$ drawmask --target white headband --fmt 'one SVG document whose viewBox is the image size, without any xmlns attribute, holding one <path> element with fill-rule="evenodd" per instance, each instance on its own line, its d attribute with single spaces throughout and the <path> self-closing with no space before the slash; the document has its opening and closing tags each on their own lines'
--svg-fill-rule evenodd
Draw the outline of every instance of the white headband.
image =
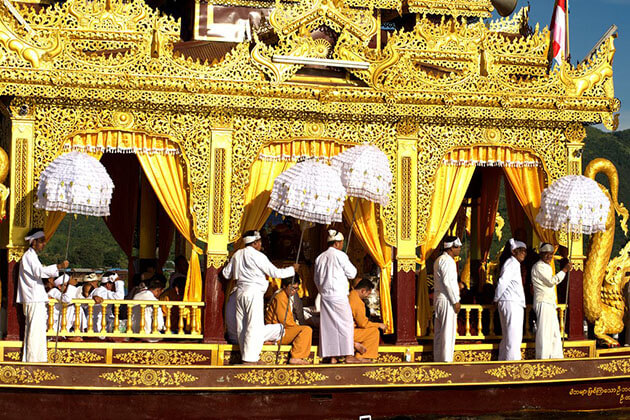
<svg viewBox="0 0 630 420">
<path fill-rule="evenodd" d="M 56 286 L 60 286 L 68 282 L 70 278 L 67 274 L 62 274 L 62 275 L 55 279 L 54 281 L 54 285 Z"/>
<path fill-rule="evenodd" d="M 342 233 L 337 231 L 333 229 L 329 229 L 331 230 L 328 230 L 328 235 L 327 242 L 336 242 L 343 241 L 344 237 Z"/>
<path fill-rule="evenodd" d="M 261 239 L 261 236 L 259 232 L 258 231 L 254 231 L 254 234 L 250 236 L 245 236 L 243 237 L 243 241 L 245 245 L 249 244 Z"/>
<path fill-rule="evenodd" d="M 552 253 L 554 252 L 554 248 L 553 245 L 547 243 L 540 247 L 539 252 L 542 253 Z"/>
<path fill-rule="evenodd" d="M 509 241 L 511 251 L 513 251 L 520 248 L 527 248 L 526 244 L 513 238 L 512 237 Z"/>
<path fill-rule="evenodd" d="M 46 237 L 43 230 L 39 230 L 34 233 L 24 238 L 27 242 L 31 243 L 35 240 Z"/>
<path fill-rule="evenodd" d="M 98 280 L 97 274 L 91 273 L 87 275 L 86 275 L 83 280 L 85 282 L 90 282 Z"/>
<path fill-rule="evenodd" d="M 455 240 L 454 240 L 450 242 L 444 242 L 443 245 L 444 249 L 449 249 L 453 247 L 461 247 L 462 245 L 462 243 L 458 237 L 456 237 Z"/>
</svg>

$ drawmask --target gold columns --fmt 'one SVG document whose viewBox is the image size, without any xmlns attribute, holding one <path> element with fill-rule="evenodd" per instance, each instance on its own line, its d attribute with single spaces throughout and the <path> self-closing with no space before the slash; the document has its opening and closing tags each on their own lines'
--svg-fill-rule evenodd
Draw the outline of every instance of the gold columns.
<svg viewBox="0 0 630 420">
<path fill-rule="evenodd" d="M 9 260 L 18 261 L 26 247 L 24 237 L 31 227 L 33 216 L 33 206 L 35 181 L 33 176 L 34 168 L 34 105 L 30 103 L 24 103 L 14 100 L 10 107 L 11 131 L 11 149 L 9 153 L 11 165 L 9 207 L 10 205 L 8 246 L 9 252 Z"/>
<path fill-rule="evenodd" d="M 583 141 L 586 136 L 586 131 L 583 125 L 579 123 L 573 123 L 565 131 L 568 151 L 567 162 L 567 169 L 568 175 L 582 175 L 582 167 Z M 585 259 L 583 247 L 582 235 L 573 235 L 573 240 L 571 249 L 572 253 L 571 259 L 576 270 L 583 270 L 583 264 Z M 567 238 L 567 241 L 571 239 Z"/>
<path fill-rule="evenodd" d="M 231 162 L 232 132 L 231 128 L 212 129 L 212 137 L 210 159 L 209 205 L 210 211 L 210 216 L 207 245 L 208 265 L 218 268 L 224 263 L 227 257 L 227 248 L 229 240 L 229 220 L 231 177 Z"/>
<path fill-rule="evenodd" d="M 397 257 L 399 270 L 408 272 L 415 270 L 417 234 L 417 152 L 416 145 L 417 139 L 414 137 L 398 137 L 397 175 L 398 183 L 397 197 L 399 205 L 397 212 Z"/>
</svg>

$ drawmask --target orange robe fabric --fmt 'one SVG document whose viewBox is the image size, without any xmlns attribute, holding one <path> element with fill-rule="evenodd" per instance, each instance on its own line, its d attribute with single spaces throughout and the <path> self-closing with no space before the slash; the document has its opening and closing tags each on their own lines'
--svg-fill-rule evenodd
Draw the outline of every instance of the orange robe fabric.
<svg viewBox="0 0 630 420">
<path fill-rule="evenodd" d="M 380 338 L 378 324 L 369 321 L 366 315 L 365 305 L 363 301 L 359 296 L 357 290 L 350 290 L 349 299 L 355 325 L 354 332 L 354 341 L 364 345 L 367 349 L 366 353 L 362 354 L 357 353 L 355 357 L 359 358 L 374 359 L 378 358 L 378 351 Z"/>
<path fill-rule="evenodd" d="M 287 312 L 287 306 L 289 302 L 287 294 L 282 290 L 273 296 L 268 305 L 265 316 L 265 324 L 282 324 L 286 315 L 285 332 L 282 339 L 281 344 L 292 344 L 291 358 L 304 359 L 310 356 L 312 340 L 312 329 L 308 326 L 303 326 L 296 324 L 293 315 L 291 306 Z"/>
</svg>

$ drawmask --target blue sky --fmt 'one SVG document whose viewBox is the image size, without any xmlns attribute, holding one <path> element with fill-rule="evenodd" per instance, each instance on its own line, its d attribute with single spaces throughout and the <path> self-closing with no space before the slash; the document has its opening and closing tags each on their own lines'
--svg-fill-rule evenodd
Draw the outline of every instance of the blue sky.
<svg viewBox="0 0 630 420">
<path fill-rule="evenodd" d="M 621 100 L 620 121 L 618 130 L 630 129 L 630 78 L 626 73 L 630 67 L 630 8 L 630 0 L 569 0 L 570 16 L 570 43 L 572 62 L 581 61 L 612 23 L 617 25 L 616 53 L 613 66 L 614 74 L 615 96 Z M 540 23 L 541 29 L 550 25 L 554 0 L 530 0 L 530 25 L 534 27 L 536 22 Z M 517 9 L 528 4 L 527 0 L 519 0 Z"/>
</svg>

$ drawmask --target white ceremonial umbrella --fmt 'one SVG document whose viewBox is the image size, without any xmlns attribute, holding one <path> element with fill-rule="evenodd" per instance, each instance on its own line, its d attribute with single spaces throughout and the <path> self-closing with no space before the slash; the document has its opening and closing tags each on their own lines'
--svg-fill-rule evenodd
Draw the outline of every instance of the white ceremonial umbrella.
<svg viewBox="0 0 630 420">
<path fill-rule="evenodd" d="M 338 170 L 343 184 L 347 191 L 348 196 L 357 198 L 354 206 L 350 230 L 346 244 L 346 250 L 349 245 L 354 223 L 356 211 L 358 204 L 358 199 L 364 199 L 377 203 L 382 206 L 386 206 L 389 202 L 389 194 L 391 190 L 393 177 L 388 159 L 384 152 L 374 145 L 360 145 L 349 149 L 332 158 L 332 166 Z"/>
<path fill-rule="evenodd" d="M 341 221 L 344 203 L 346 198 L 346 190 L 341 181 L 339 174 L 333 167 L 313 159 L 299 162 L 275 178 L 268 207 L 283 215 L 292 217 L 307 223 L 301 226 L 301 235 L 295 264 L 299 262 L 304 232 L 310 223 L 330 224 Z M 286 325 L 289 304 L 287 306 L 282 326 Z M 276 362 L 279 356 L 281 342 L 279 341 L 276 356 Z"/>
<path fill-rule="evenodd" d="M 33 204 L 36 208 L 48 211 L 61 211 L 74 214 L 90 216 L 108 216 L 110 212 L 110 206 L 114 185 L 104 166 L 95 158 L 87 154 L 79 152 L 71 152 L 58 157 L 47 166 L 40 176 L 36 202 Z M 65 258 L 67 261 L 72 219 L 69 221 Z M 56 355 L 58 336 L 61 322 L 59 319 L 55 349 Z"/>
<path fill-rule="evenodd" d="M 555 231 L 563 231 L 567 233 L 569 253 L 571 259 L 572 251 L 573 234 L 586 234 L 590 235 L 605 230 L 605 225 L 610 208 L 610 201 L 595 181 L 587 177 L 579 175 L 568 175 L 557 180 L 542 192 L 540 209 L 535 221 L 543 228 Z M 569 288 L 569 277 L 567 274 L 567 281 L 565 301 L 567 305 L 564 315 L 565 319 L 568 308 Z"/>
</svg>

